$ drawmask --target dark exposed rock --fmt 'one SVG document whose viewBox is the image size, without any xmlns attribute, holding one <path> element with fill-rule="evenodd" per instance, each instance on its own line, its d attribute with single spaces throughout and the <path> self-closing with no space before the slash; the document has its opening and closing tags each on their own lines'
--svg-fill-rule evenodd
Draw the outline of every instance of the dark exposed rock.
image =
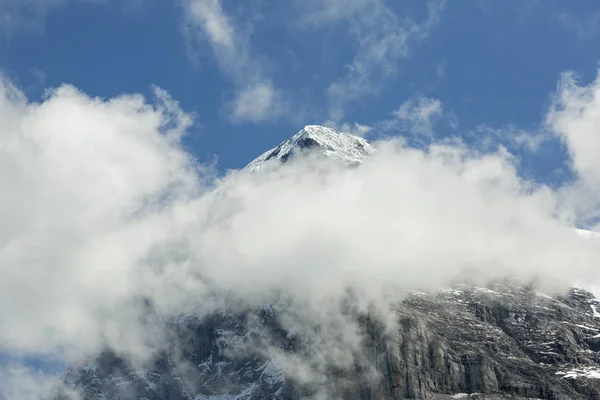
<svg viewBox="0 0 600 400">
<path fill-rule="evenodd" d="M 131 368 L 124 359 L 107 352 L 84 366 L 70 369 L 64 378 L 67 386 L 82 390 L 84 399 L 213 400 L 274 399 L 288 400 L 304 398 L 386 400 L 412 398 L 450 399 L 455 398 L 490 399 L 600 399 L 600 361 L 599 345 L 600 321 L 594 309 L 600 305 L 590 292 L 574 288 L 567 297 L 551 298 L 532 289 L 497 285 L 489 288 L 463 288 L 444 291 L 433 295 L 413 293 L 396 307 L 398 326 L 391 332 L 373 315 L 355 315 L 363 340 L 360 354 L 355 354 L 352 366 L 337 367 L 333 364 L 323 371 L 322 379 L 315 383 L 300 382 L 267 354 L 266 349 L 275 348 L 288 355 L 301 357 L 310 345 L 303 337 L 288 333 L 279 322 L 286 312 L 285 307 L 268 307 L 236 314 L 218 313 L 200 319 L 185 315 L 170 324 L 175 339 L 173 347 L 157 356 L 147 370 Z"/>
</svg>

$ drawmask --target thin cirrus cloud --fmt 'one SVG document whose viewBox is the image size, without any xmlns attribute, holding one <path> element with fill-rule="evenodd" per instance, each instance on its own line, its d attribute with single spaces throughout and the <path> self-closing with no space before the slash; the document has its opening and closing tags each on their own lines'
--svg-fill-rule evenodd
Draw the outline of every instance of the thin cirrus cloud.
<svg viewBox="0 0 600 400">
<path fill-rule="evenodd" d="M 297 8 L 301 11 L 301 26 L 320 27 L 343 23 L 353 37 L 357 49 L 352 60 L 348 63 L 346 75 L 330 83 L 326 91 L 330 103 L 329 118 L 338 121 L 344 120 L 346 106 L 365 97 L 379 93 L 385 81 L 395 75 L 400 60 L 410 55 L 411 46 L 427 38 L 440 19 L 446 1 L 431 1 L 427 3 L 427 18 L 419 22 L 399 18 L 384 0 L 352 0 L 344 1 L 322 0 L 296 1 Z"/>
<path fill-rule="evenodd" d="M 248 29 L 244 30 L 241 24 L 237 24 L 233 18 L 227 15 L 220 0 L 183 0 L 183 6 L 185 18 L 184 32 L 191 47 L 200 46 L 207 42 L 210 46 L 219 66 L 230 78 L 236 88 L 236 97 L 230 101 L 227 107 L 230 115 L 234 121 L 245 121 L 258 122 L 270 120 L 281 116 L 284 110 L 284 104 L 281 93 L 275 88 L 273 83 L 265 74 L 260 60 L 252 54 L 251 35 Z"/>
<path fill-rule="evenodd" d="M 459 125 L 458 120 L 454 112 L 446 110 L 440 99 L 427 97 L 421 94 L 418 94 L 406 100 L 396 109 L 391 114 L 390 118 L 385 119 L 374 124 L 376 131 L 385 135 L 390 134 L 395 135 L 400 134 L 414 145 L 428 145 L 433 142 L 438 141 L 443 137 L 449 137 L 440 130 L 450 131 L 454 134 L 450 136 L 455 136 Z M 461 133 L 461 137 L 465 136 L 468 133 Z"/>
<path fill-rule="evenodd" d="M 430 1 L 427 6 L 428 14 L 424 21 L 416 22 L 399 18 L 383 0 L 352 0 L 340 2 L 325 0 L 295 1 L 298 23 L 292 26 L 300 30 L 342 24 L 346 26 L 357 48 L 352 60 L 347 65 L 347 74 L 330 83 L 325 89 L 329 104 L 328 119 L 343 124 L 346 106 L 366 96 L 378 94 L 384 82 L 395 74 L 399 60 L 408 56 L 412 45 L 427 38 L 440 19 L 445 1 Z M 225 72 L 236 88 L 235 98 L 230 101 L 227 108 L 233 120 L 259 122 L 277 118 L 292 110 L 283 93 L 265 73 L 265 59 L 253 52 L 251 40 L 251 17 L 243 22 L 227 14 L 221 0 L 183 0 L 185 18 L 184 31 L 192 48 L 208 43 L 221 70 Z"/>
<path fill-rule="evenodd" d="M 429 98 L 422 96 L 418 96 L 414 99 L 405 100 L 398 109 L 393 112 L 398 127 L 413 134 L 432 135 L 433 131 L 434 125 L 444 114 L 442 103 L 439 99 Z"/>
<path fill-rule="evenodd" d="M 228 18 L 224 13 L 219 0 L 193 0 L 187 2 L 185 7 L 191 22 L 198 24 L 208 37 L 213 46 L 222 46 L 228 48 L 235 46 L 234 39 L 234 31 Z"/>
<path fill-rule="evenodd" d="M 238 96 L 232 104 L 233 108 L 232 115 L 236 120 L 247 120 L 255 122 L 259 122 L 270 116 L 277 116 L 278 112 L 274 109 L 277 102 L 278 95 L 270 82 L 260 82 L 253 86 L 250 86 L 241 91 Z"/>
<path fill-rule="evenodd" d="M 384 0 L 350 0 L 341 2 L 326 0 L 295 1 L 296 24 L 292 24 L 293 29 L 302 30 L 342 25 L 347 29 L 357 50 L 347 65 L 347 73 L 331 82 L 324 89 L 329 104 L 327 119 L 344 125 L 346 107 L 368 96 L 377 94 L 382 89 L 384 82 L 395 75 L 400 60 L 409 56 L 413 45 L 426 39 L 440 20 L 445 4 L 444 0 L 433 0 L 427 3 L 427 17 L 422 21 L 416 22 L 405 18 L 401 19 Z M 221 0 L 183 0 L 185 18 L 184 31 L 192 48 L 208 43 L 221 70 L 225 72 L 235 86 L 236 94 L 226 107 L 233 120 L 259 122 L 278 118 L 292 110 L 282 91 L 265 72 L 265 59 L 253 52 L 251 40 L 252 20 L 246 17 L 244 22 L 227 14 Z"/>
<path fill-rule="evenodd" d="M 586 15 L 577 15 L 564 12 L 558 14 L 556 18 L 558 22 L 566 31 L 574 34 L 580 40 L 590 40 L 596 38 L 600 35 L 600 9 L 594 12 Z"/>
</svg>

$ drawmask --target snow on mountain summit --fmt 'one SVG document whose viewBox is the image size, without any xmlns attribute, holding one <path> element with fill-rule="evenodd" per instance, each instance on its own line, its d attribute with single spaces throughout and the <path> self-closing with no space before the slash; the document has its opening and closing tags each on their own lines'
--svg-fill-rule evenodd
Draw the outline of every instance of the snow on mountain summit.
<svg viewBox="0 0 600 400">
<path fill-rule="evenodd" d="M 375 151 L 368 141 L 362 138 L 349 134 L 339 132 L 331 128 L 315 125 L 307 125 L 303 129 L 287 140 L 283 142 L 278 146 L 266 152 L 251 162 L 245 169 L 251 171 L 256 171 L 262 168 L 265 163 L 274 160 L 284 162 L 298 152 L 309 149 L 318 151 L 332 159 L 341 163 L 349 165 L 356 165 L 362 163 L 367 156 Z"/>
</svg>

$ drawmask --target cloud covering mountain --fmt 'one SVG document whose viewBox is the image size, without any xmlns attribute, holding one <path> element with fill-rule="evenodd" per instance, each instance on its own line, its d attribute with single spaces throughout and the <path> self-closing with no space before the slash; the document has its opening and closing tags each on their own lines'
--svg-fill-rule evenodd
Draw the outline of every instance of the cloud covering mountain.
<svg viewBox="0 0 600 400">
<path fill-rule="evenodd" d="M 314 320 L 336 321 L 340 300 L 351 290 L 358 294 L 363 306 L 375 305 L 384 315 L 405 290 L 434 290 L 466 277 L 474 284 L 507 277 L 546 284 L 549 289 L 565 289 L 572 281 L 599 282 L 600 247 L 594 240 L 582 240 L 572 228 L 577 225 L 593 225 L 598 215 L 599 164 L 594 156 L 600 152 L 597 127 L 600 122 L 600 80 L 582 87 L 569 74 L 562 77 L 546 120 L 548 131 L 560 137 L 569 151 L 574 180 L 560 187 L 546 186 L 519 176 L 515 158 L 504 147 L 485 152 L 456 141 L 434 142 L 424 148 L 412 148 L 398 138 L 373 142 L 376 149 L 358 168 L 348 168 L 307 151 L 275 169 L 235 171 L 218 177 L 209 166 L 198 164 L 181 143 L 192 120 L 165 91 L 156 88 L 154 101 L 133 94 L 109 99 L 93 98 L 67 85 L 50 91 L 40 103 L 31 102 L 6 78 L 0 87 L 0 179 L 3 194 L 0 198 L 0 350 L 11 361 L 1 367 L 4 384 L 0 391 L 5 398 L 39 398 L 34 381 L 45 391 L 46 377 L 15 368 L 27 358 L 49 359 L 59 363 L 72 363 L 107 346 L 144 359 L 165 339 L 146 317 L 149 303 L 158 318 L 168 318 L 190 308 L 200 315 L 219 303 L 222 293 L 233 293 L 243 304 L 258 306 L 283 293 L 298 304 L 298 310 Z"/>
</svg>

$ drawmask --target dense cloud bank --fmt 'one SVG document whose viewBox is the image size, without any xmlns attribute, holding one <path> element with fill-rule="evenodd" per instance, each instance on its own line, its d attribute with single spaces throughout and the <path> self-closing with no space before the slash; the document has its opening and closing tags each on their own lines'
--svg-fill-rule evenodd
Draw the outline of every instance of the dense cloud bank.
<svg viewBox="0 0 600 400">
<path fill-rule="evenodd" d="M 567 74 L 561 80 L 545 123 L 547 130 L 565 142 L 570 158 L 564 168 L 572 168 L 577 179 L 560 187 L 547 187 L 519 177 L 517 160 L 503 148 L 483 153 L 456 142 L 434 143 L 424 149 L 409 148 L 399 139 L 375 143 L 378 150 L 358 168 L 347 169 L 312 156 L 298 157 L 283 167 L 253 173 L 238 170 L 217 179 L 210 167 L 198 164 L 182 147 L 181 140 L 192 120 L 166 92 L 156 88 L 152 102 L 134 94 L 106 100 L 90 97 L 67 85 L 49 92 L 41 103 L 31 103 L 6 79 L 0 85 L 0 269 L 0 351 L 13 361 L 26 357 L 45 357 L 67 364 L 107 346 L 144 358 L 162 341 L 161 330 L 144 318 L 150 303 L 157 321 L 193 308 L 199 314 L 215 306 L 216 293 L 232 293 L 246 305 L 255 306 L 271 300 L 271 293 L 283 293 L 301 306 L 302 318 L 327 321 L 333 331 L 345 323 L 336 324 L 340 301 L 351 289 L 365 305 L 375 305 L 384 315 L 405 290 L 436 290 L 467 276 L 474 284 L 507 277 L 543 283 L 550 289 L 560 289 L 556 282 L 598 281 L 599 245 L 576 234 L 572 226 L 596 220 L 599 211 L 600 155 L 600 80 L 581 87 Z M 37 398 L 49 383 L 47 378 L 11 362 L 2 362 L 0 391 L 6 398 Z M 346 346 L 355 343 L 349 334 Z"/>
</svg>

